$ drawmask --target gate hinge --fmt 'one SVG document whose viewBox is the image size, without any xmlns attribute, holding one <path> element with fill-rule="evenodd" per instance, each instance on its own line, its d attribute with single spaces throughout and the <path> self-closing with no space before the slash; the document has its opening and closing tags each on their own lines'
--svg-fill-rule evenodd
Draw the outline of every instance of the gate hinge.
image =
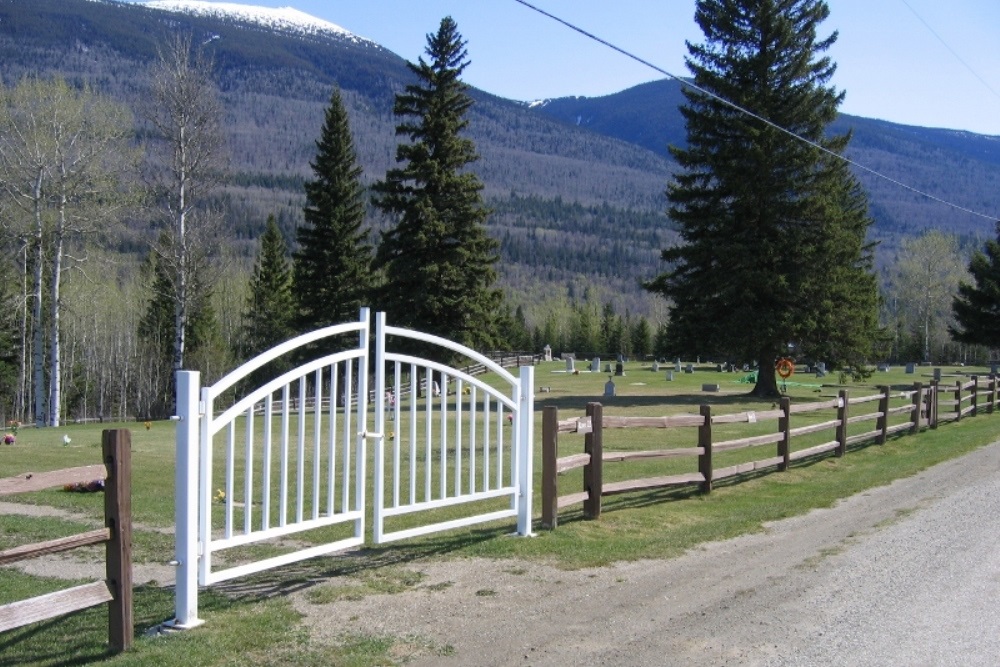
<svg viewBox="0 0 1000 667">
<path fill-rule="evenodd" d="M 199 401 L 198 404 L 198 412 L 199 416 L 204 416 L 204 415 L 206 411 L 206 405 L 204 401 Z"/>
</svg>

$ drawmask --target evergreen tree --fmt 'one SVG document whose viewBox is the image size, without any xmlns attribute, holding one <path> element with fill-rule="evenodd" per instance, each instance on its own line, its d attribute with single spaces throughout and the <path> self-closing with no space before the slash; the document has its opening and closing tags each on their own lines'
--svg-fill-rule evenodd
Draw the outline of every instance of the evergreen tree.
<svg viewBox="0 0 1000 667">
<path fill-rule="evenodd" d="M 718 356 L 741 361 L 757 361 L 761 368 L 753 394 L 764 397 L 779 395 L 772 367 L 776 358 L 789 354 L 861 368 L 877 331 L 877 294 L 870 247 L 865 240 L 869 224 L 866 195 L 839 156 L 845 149 L 851 135 L 827 137 L 826 132 L 844 96 L 828 85 L 836 67 L 823 53 L 835 42 L 836 34 L 818 40 L 817 29 L 830 12 L 823 0 L 698 0 L 695 17 L 707 40 L 702 44 L 689 44 L 688 65 L 697 88 L 686 88 L 682 113 L 686 122 L 688 146 L 670 148 L 682 169 L 668 189 L 671 217 L 678 223 L 683 244 L 661 252 L 669 268 L 645 286 L 670 300 L 670 355 Z M 821 150 L 784 132 L 780 127 L 826 149 Z M 722 99 L 753 112 L 753 116 L 740 111 Z"/>
<path fill-rule="evenodd" d="M 472 141 L 459 135 L 469 125 L 464 116 L 473 103 L 460 77 L 467 64 L 465 46 L 454 22 L 449 16 L 441 21 L 437 34 L 429 35 L 426 53 L 431 62 L 422 59 L 408 65 L 418 80 L 395 97 L 394 114 L 404 119 L 396 128 L 396 133 L 409 139 L 397 147 L 396 160 L 401 166 L 388 171 L 385 180 L 376 184 L 375 205 L 397 220 L 395 227 L 384 233 L 376 257 L 385 279 L 380 301 L 394 324 L 432 333 L 474 348 L 493 348 L 498 334 L 496 314 L 501 313 L 502 293 L 494 287 L 499 244 L 486 233 L 485 222 L 489 214 L 481 199 L 482 183 L 466 167 L 478 158 Z M 433 350 L 422 348 L 424 354 L 434 354 Z"/>
<path fill-rule="evenodd" d="M 174 288 L 175 275 L 172 263 L 156 253 L 150 253 L 143 269 L 150 279 L 150 297 L 145 311 L 138 324 L 138 334 L 146 354 L 154 360 L 153 367 L 157 369 L 156 395 L 149 408 L 148 417 L 160 418 L 169 415 L 174 407 L 174 333 L 177 293 Z M 188 315 L 184 332 L 186 343 L 187 369 L 201 371 L 203 384 L 210 384 L 214 378 L 220 377 L 229 356 L 224 354 L 214 309 L 211 304 L 212 290 L 202 269 L 190 276 L 188 296 Z M 169 249 L 171 244 L 169 232 L 163 231 L 157 246 Z"/>
<path fill-rule="evenodd" d="M 294 311 L 294 302 L 291 289 L 292 283 L 292 274 L 287 255 L 287 246 L 272 214 L 261 238 L 260 250 L 250 281 L 250 289 L 247 299 L 241 342 L 241 356 L 246 360 L 270 349 L 291 336 Z"/>
<path fill-rule="evenodd" d="M 334 90 L 327 110 L 321 136 L 317 143 L 317 154 L 311 165 L 315 178 L 305 184 L 307 204 L 304 209 L 304 224 L 297 229 L 298 251 L 294 254 L 293 291 L 296 307 L 295 330 L 300 333 L 357 319 L 359 309 L 368 303 L 373 283 L 371 247 L 368 243 L 368 229 L 364 227 L 365 209 L 359 167 L 346 113 L 339 90 Z"/>
<path fill-rule="evenodd" d="M 987 241 L 985 252 L 978 251 L 974 253 L 969 265 L 969 271 L 975 284 L 961 282 L 958 289 L 958 294 L 953 301 L 953 311 L 957 325 L 949 328 L 952 338 L 957 342 L 982 345 L 994 350 L 1000 349 L 1000 222 L 996 224 L 997 239 Z"/>
</svg>

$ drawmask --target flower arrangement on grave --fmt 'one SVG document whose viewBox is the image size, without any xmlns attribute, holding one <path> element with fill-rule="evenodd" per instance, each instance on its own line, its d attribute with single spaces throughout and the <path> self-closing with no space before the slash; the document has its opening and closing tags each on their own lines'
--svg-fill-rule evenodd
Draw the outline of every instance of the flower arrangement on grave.
<svg viewBox="0 0 1000 667">
<path fill-rule="evenodd" d="M 3 443 L 6 445 L 14 445 L 16 441 L 16 436 L 12 433 L 6 433 L 3 437 Z"/>
</svg>

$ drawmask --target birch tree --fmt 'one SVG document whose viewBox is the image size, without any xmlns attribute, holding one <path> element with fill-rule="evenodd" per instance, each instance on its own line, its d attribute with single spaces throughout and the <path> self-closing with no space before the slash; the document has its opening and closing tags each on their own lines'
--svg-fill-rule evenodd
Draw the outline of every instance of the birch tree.
<svg viewBox="0 0 1000 667">
<path fill-rule="evenodd" d="M 193 49 L 190 36 L 178 36 L 171 38 L 160 47 L 152 76 L 151 105 L 145 114 L 153 128 L 158 148 L 163 154 L 163 169 L 157 176 L 157 192 L 163 216 L 169 231 L 168 243 L 157 245 L 154 249 L 167 266 L 169 274 L 169 294 L 153 296 L 169 299 L 173 307 L 173 339 L 172 364 L 174 372 L 185 367 L 186 338 L 192 311 L 194 274 L 203 268 L 212 247 L 212 216 L 205 206 L 205 195 L 215 184 L 221 165 L 222 136 L 220 126 L 222 112 L 217 90 L 212 78 L 212 63 L 201 50 Z"/>
<path fill-rule="evenodd" d="M 61 405 L 61 366 L 60 327 L 63 274 L 71 262 L 83 261 L 84 257 L 69 254 L 85 236 L 102 230 L 127 200 L 127 178 L 137 154 L 131 144 L 135 129 L 130 115 L 124 108 L 86 89 L 75 89 L 62 80 L 25 79 L 4 96 L 0 134 L 0 176 L 6 196 L 20 210 L 22 223 L 19 232 L 32 253 L 32 366 L 35 422 L 38 426 L 59 424 Z M 45 366 L 45 343 L 49 353 L 47 370 Z"/>
</svg>

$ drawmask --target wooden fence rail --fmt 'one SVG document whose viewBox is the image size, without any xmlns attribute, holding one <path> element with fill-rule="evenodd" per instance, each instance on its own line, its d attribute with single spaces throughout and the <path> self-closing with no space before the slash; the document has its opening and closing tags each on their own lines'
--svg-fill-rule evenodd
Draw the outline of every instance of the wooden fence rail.
<svg viewBox="0 0 1000 667">
<path fill-rule="evenodd" d="M 954 388 L 943 387 L 935 380 L 926 387 L 920 382 L 901 392 L 884 387 L 875 395 L 851 397 L 846 389 L 840 390 L 837 397 L 826 401 L 793 404 L 787 396 L 781 399 L 776 409 L 713 415 L 711 405 L 702 405 L 698 415 L 691 414 L 657 417 L 606 416 L 600 403 L 589 403 L 584 417 L 559 421 L 557 408 L 549 406 L 543 409 L 542 526 L 553 529 L 557 526 L 559 509 L 582 502 L 585 518 L 599 518 L 604 496 L 633 491 L 696 485 L 705 493 L 711 492 L 714 481 L 770 468 L 785 471 L 791 462 L 831 452 L 838 457 L 846 455 L 849 446 L 866 441 L 884 444 L 889 436 L 899 433 L 915 434 L 923 428 L 936 428 L 939 422 L 938 405 L 954 405 L 954 410 L 945 416 L 957 420 L 982 408 L 991 414 L 998 402 L 997 379 L 992 376 L 987 380 L 973 376 L 970 380 L 957 382 Z M 603 450 L 603 430 L 618 428 L 698 429 L 697 446 L 648 451 L 617 452 Z M 604 464 L 656 460 L 676 457 L 697 458 L 697 469 L 685 473 L 605 483 L 603 471 Z M 765 445 L 775 446 L 775 455 L 724 467 L 713 466 L 713 454 L 760 447 Z M 713 437 L 713 426 L 755 424 L 776 421 L 775 431 L 719 441 Z M 568 471 L 583 468 L 583 491 L 559 495 L 558 476 Z M 558 457 L 559 434 L 584 434 L 584 452 Z M 793 417 L 823 411 L 835 411 L 835 418 L 793 427 Z M 795 450 L 791 443 L 805 435 L 830 432 L 830 440 Z M 850 433 L 859 423 L 874 426 L 860 432 Z M 939 395 L 953 392 L 954 400 L 940 402 Z M 857 414 L 866 404 L 876 403 L 873 411 Z M 905 414 L 906 421 L 893 423 Z"/>
<path fill-rule="evenodd" d="M 109 611 L 109 642 L 115 653 L 124 651 L 131 647 L 133 631 L 132 580 L 131 546 L 132 542 L 131 503 L 131 436 L 129 430 L 104 430 L 102 437 L 103 465 L 93 465 L 41 473 L 28 473 L 0 480 L 0 495 L 30 492 L 60 486 L 104 480 L 104 501 L 105 527 L 72 536 L 17 547 L 0 552 L 0 564 L 6 564 L 95 544 L 106 543 L 106 579 L 7 604 L 0 606 L 0 632 L 106 603 Z"/>
</svg>

